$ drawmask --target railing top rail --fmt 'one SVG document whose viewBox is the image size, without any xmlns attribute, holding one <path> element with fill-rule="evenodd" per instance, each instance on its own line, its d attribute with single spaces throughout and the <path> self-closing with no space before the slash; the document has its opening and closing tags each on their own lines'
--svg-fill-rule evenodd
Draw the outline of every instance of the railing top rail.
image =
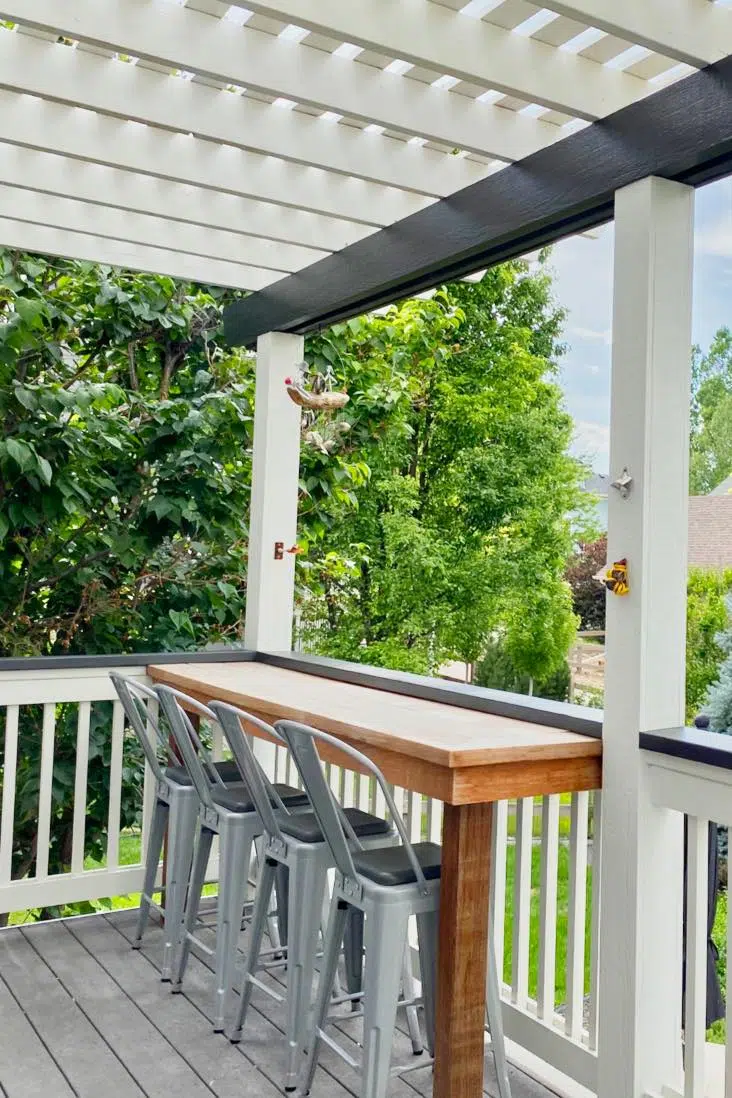
<svg viewBox="0 0 732 1098">
<path fill-rule="evenodd" d="M 0 658 L 0 673 L 9 672 L 76 670 L 127 667 L 145 667 L 151 664 L 165 664 L 219 662 L 246 662 L 256 660 L 256 653 L 251 650 L 227 647 L 217 648 L 212 647 L 197 651 L 169 652 L 148 652 L 63 656 L 53 656 L 10 658 Z"/>
<path fill-rule="evenodd" d="M 677 727 L 641 732 L 639 736 L 639 746 L 645 750 L 732 771 L 732 736 L 689 727 Z"/>
<path fill-rule="evenodd" d="M 143 669 L 152 664 L 247 662 L 256 661 L 334 680 L 351 683 L 385 691 L 566 730 L 601 739 L 603 714 L 601 710 L 423 676 L 294 652 L 256 652 L 241 648 L 213 647 L 198 651 L 14 658 L 0 659 L 0 682 L 15 676 L 43 672 L 53 675 L 59 671 L 78 672 L 120 668 Z"/>
<path fill-rule="evenodd" d="M 256 661 L 322 677 L 487 713 L 578 733 L 595 738 L 602 738 L 602 710 L 423 676 L 299 653 L 274 652 L 256 652 Z"/>
</svg>

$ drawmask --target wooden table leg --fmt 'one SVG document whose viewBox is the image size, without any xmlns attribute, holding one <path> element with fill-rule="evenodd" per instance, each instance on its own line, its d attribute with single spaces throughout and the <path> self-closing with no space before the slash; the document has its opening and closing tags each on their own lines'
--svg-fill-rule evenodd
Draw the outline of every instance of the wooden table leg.
<svg viewBox="0 0 732 1098">
<path fill-rule="evenodd" d="M 492 804 L 444 805 L 437 990 L 434 1098 L 480 1098 L 483 1091 L 484 1031 L 492 814 Z"/>
</svg>

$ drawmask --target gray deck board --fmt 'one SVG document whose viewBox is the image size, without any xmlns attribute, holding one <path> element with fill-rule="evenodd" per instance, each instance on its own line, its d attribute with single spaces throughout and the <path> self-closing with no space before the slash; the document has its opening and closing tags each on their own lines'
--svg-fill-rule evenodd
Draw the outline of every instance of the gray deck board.
<svg viewBox="0 0 732 1098">
<path fill-rule="evenodd" d="M 171 995 L 169 984 L 163 984 L 157 977 L 157 971 L 142 953 L 130 949 L 126 938 L 115 923 L 104 920 L 84 920 L 69 925 L 70 931 L 135 1003 L 148 1020 L 177 1050 L 194 1071 L 205 1080 L 217 1098 L 241 1098 L 243 1093 L 258 1098 L 277 1098 L 279 1092 L 255 1066 L 224 1038 L 215 1038 L 198 1009 L 184 995 Z"/>
<path fill-rule="evenodd" d="M 212 977 L 208 964 L 192 956 L 186 976 L 184 994 L 173 996 L 159 978 L 162 930 L 151 925 L 141 951 L 129 949 L 136 913 L 124 911 L 0 931 L 0 1016 L 4 1021 L 0 1046 L 0 1098 L 96 1098 L 107 1092 L 118 1098 L 219 1098 L 278 1098 L 284 1073 L 283 1007 L 256 989 L 243 1041 L 236 1047 L 210 1029 Z M 313 1089 L 314 1098 L 353 1098 L 358 1092 L 358 1078 L 331 1050 L 325 1049 Z M 388 1098 L 432 1098 L 432 1074 L 428 1065 L 392 1081 Z M 513 1098 L 553 1098 L 548 1091 L 519 1070 L 511 1068 Z M 340 1038 L 352 1054 L 358 1052 L 359 1021 L 343 1019 Z M 400 1029 L 395 1038 L 395 1061 L 413 1063 L 408 1038 Z M 497 1096 L 491 1055 L 486 1062 L 486 1095 Z M 278 977 L 267 976 L 274 988 Z"/>
<path fill-rule="evenodd" d="M 57 1098 L 73 1098 L 73 1093 L 61 1071 L 43 1043 L 27 1017 L 16 1002 L 4 981 L 0 977 L 0 1016 L 2 1028 L 0 1043 L 0 1094 L 3 1098 L 41 1098 L 52 1094 Z"/>
<path fill-rule="evenodd" d="M 27 931 L 15 930 L 3 931 L 0 935 L 0 973 L 16 1000 L 32 1021 L 36 1031 L 79 1098 L 99 1098 L 100 1094 L 111 1093 L 117 1098 L 147 1098 L 125 1066 L 113 1052 L 83 1010 L 36 951 L 31 943 L 47 927 L 40 923 Z M 69 936 L 63 925 L 50 925 L 51 931 Z M 32 1075 L 34 1068 L 32 1061 L 27 1067 Z M 4 1076 L 0 1081 L 7 1086 Z"/>
</svg>

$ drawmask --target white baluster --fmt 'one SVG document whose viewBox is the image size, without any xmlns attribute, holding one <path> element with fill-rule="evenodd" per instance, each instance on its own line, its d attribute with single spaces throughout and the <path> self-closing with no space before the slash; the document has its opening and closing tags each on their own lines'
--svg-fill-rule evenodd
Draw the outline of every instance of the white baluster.
<svg viewBox="0 0 732 1098">
<path fill-rule="evenodd" d="M 90 722 L 91 710 L 91 702 L 80 702 L 78 709 L 76 750 L 76 760 L 72 838 L 71 869 L 73 873 L 83 872 L 84 862 L 86 815 Z"/>
<path fill-rule="evenodd" d="M 549 1023 L 553 1023 L 555 1004 L 556 937 L 557 925 L 557 895 L 560 805 L 560 795 L 543 796 L 541 844 L 541 868 L 539 914 L 539 942 L 537 1004 L 538 1016 Z"/>
</svg>

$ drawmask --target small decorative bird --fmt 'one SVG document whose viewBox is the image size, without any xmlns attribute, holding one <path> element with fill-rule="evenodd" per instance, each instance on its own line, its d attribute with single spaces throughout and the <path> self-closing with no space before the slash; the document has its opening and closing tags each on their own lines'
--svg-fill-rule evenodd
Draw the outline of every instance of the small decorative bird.
<svg viewBox="0 0 732 1098">
<path fill-rule="evenodd" d="M 296 381 L 291 377 L 286 377 L 285 382 L 288 395 L 293 402 L 303 408 L 316 411 L 334 411 L 343 408 L 349 401 L 349 395 L 345 392 L 324 392 L 316 393 L 306 390 L 301 383 Z"/>
</svg>

